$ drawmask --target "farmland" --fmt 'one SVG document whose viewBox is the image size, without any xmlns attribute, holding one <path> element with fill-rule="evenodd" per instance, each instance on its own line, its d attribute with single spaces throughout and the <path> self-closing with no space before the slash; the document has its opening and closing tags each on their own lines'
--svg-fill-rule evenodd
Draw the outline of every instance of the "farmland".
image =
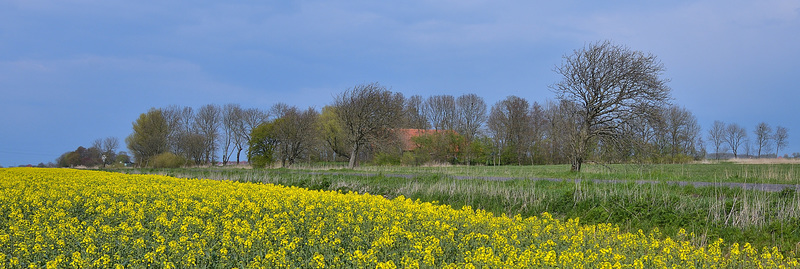
<svg viewBox="0 0 800 269">
<path fill-rule="evenodd" d="M 468 206 L 460 207 L 428 202 L 403 196 L 389 197 L 342 191 L 347 188 L 358 189 L 356 185 L 346 186 L 326 176 L 257 171 L 222 171 L 244 177 L 258 175 L 268 178 L 285 178 L 299 185 L 320 189 L 339 186 L 340 191 L 323 191 L 261 183 L 179 178 L 157 175 L 131 175 L 94 171 L 51 169 L 14 168 L 0 170 L 0 227 L 0 262 L 3 267 L 124 267 L 128 268 L 161 267 L 372 267 L 383 268 L 406 267 L 598 267 L 629 266 L 642 268 L 679 266 L 766 267 L 795 267 L 799 265 L 793 254 L 777 248 L 712 238 L 703 243 L 698 234 L 680 228 L 674 236 L 667 236 L 658 229 L 632 231 L 614 224 L 587 224 L 580 218 L 562 219 L 544 211 L 532 216 L 496 214 L 491 211 Z M 372 177 L 365 180 L 388 182 L 393 181 L 382 177 Z M 411 181 L 438 181 L 434 178 L 419 178 Z"/>
<path fill-rule="evenodd" d="M 747 178 L 797 171 L 790 165 L 745 165 L 724 163 L 718 164 L 633 166 L 629 165 L 585 166 L 587 173 L 565 173 L 567 166 L 439 167 L 388 167 L 368 166 L 355 170 L 332 169 L 336 165 L 310 166 L 305 169 L 290 169 L 257 170 L 220 168 L 187 169 L 121 170 L 130 173 L 152 173 L 187 178 L 207 178 L 249 182 L 257 182 L 324 190 L 378 194 L 389 198 L 402 196 L 423 201 L 449 205 L 456 209 L 466 206 L 487 211 L 497 215 L 532 217 L 546 211 L 562 221 L 577 217 L 585 224 L 611 223 L 628 232 L 649 231 L 657 228 L 666 236 L 677 236 L 681 228 L 697 235 L 693 240 L 697 245 L 707 245 L 716 238 L 722 238 L 727 242 L 748 242 L 760 248 L 776 246 L 786 253 L 800 253 L 800 195 L 796 190 L 796 184 L 780 192 L 768 192 L 721 186 L 696 187 L 691 185 L 681 186 L 665 182 L 681 181 L 689 174 L 728 174 L 725 182 L 768 182 L 760 179 Z M 619 173 L 615 175 L 596 171 L 610 167 L 618 170 L 637 171 L 648 168 L 654 174 L 659 173 L 661 178 L 649 180 L 662 183 L 639 184 L 634 182 L 636 175 Z M 575 178 L 615 178 L 629 178 L 610 185 L 606 180 L 584 180 L 576 182 Z M 552 180 L 528 180 L 532 177 L 546 177 Z M 764 175 L 753 176 L 753 171 L 764 171 Z"/>
</svg>

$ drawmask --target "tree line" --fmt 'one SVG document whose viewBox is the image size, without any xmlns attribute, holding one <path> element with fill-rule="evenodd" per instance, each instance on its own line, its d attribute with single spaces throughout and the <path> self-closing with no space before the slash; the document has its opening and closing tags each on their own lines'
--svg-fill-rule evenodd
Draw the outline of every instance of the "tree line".
<svg viewBox="0 0 800 269">
<path fill-rule="evenodd" d="M 245 158 L 256 167 L 275 165 L 290 166 L 298 162 L 347 162 L 350 168 L 366 161 L 381 164 L 420 164 L 432 162 L 492 165 L 569 164 L 578 172 L 585 161 L 606 162 L 674 163 L 700 159 L 707 155 L 697 119 L 689 110 L 672 103 L 667 79 L 662 78 L 664 67 L 655 56 L 606 41 L 590 44 L 565 55 L 555 70 L 563 79 L 549 86 L 557 98 L 540 103 L 511 95 L 489 107 L 482 97 L 472 94 L 460 95 L 405 96 L 376 82 L 357 85 L 336 95 L 332 103 L 318 110 L 312 107 L 304 109 L 280 103 L 268 109 L 244 108 L 237 104 L 205 105 L 196 110 L 190 107 L 171 106 L 164 108 L 153 108 L 133 122 L 133 132 L 125 141 L 136 162 L 142 166 L 227 164 L 238 163 Z M 718 122 L 707 132 L 717 158 L 729 148 L 737 158 L 743 144 L 749 155 L 764 156 L 765 152 L 774 149 L 776 153 L 787 146 L 787 129 L 779 126 L 773 131 L 767 123 L 758 124 L 752 142 L 738 125 Z M 403 130 L 427 130 L 411 137 Z"/>
</svg>

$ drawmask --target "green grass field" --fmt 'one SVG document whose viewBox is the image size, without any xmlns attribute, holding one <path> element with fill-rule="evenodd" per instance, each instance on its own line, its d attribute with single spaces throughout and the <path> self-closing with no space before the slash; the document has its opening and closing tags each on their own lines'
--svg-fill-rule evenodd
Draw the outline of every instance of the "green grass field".
<svg viewBox="0 0 800 269">
<path fill-rule="evenodd" d="M 639 166 L 623 165 L 588 165 L 585 172 L 578 174 L 566 172 L 567 166 L 435 167 L 364 167 L 354 170 L 340 169 L 324 170 L 331 167 L 265 170 L 214 168 L 156 170 L 121 170 L 130 173 L 151 173 L 182 177 L 270 183 L 322 190 L 354 191 L 381 195 L 390 198 L 402 195 L 409 198 L 449 205 L 455 208 L 469 206 L 497 214 L 534 216 L 546 211 L 559 218 L 579 218 L 583 224 L 610 223 L 618 225 L 625 231 L 649 231 L 657 227 L 666 236 L 675 236 L 680 228 L 697 235 L 695 244 L 702 245 L 721 237 L 726 243 L 747 242 L 759 247 L 777 246 L 786 253 L 796 256 L 800 255 L 800 194 L 791 189 L 780 192 L 767 192 L 724 187 L 704 187 L 680 186 L 665 183 L 639 184 L 633 182 L 613 184 L 588 181 L 535 181 L 523 179 L 496 181 L 477 179 L 455 179 L 451 176 L 532 178 L 653 180 L 658 181 L 700 181 L 797 184 L 797 172 L 792 165 L 746 165 L 721 163 L 716 164 L 658 165 Z M 364 177 L 355 173 L 372 174 Z M 406 175 L 400 178 L 391 175 Z"/>
</svg>

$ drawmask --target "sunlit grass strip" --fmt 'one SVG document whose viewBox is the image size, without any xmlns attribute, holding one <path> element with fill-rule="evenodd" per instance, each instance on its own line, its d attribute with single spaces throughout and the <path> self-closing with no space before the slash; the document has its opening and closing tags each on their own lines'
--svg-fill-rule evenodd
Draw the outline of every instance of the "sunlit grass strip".
<svg viewBox="0 0 800 269">
<path fill-rule="evenodd" d="M 384 268 L 403 267 L 439 268 L 444 267 L 606 267 L 663 268 L 675 265 L 683 267 L 800 267 L 796 259 L 782 256 L 776 248 L 756 250 L 747 244 L 726 246 L 719 240 L 705 247 L 696 247 L 690 243 L 692 234 L 663 239 L 657 232 L 622 233 L 612 225 L 580 225 L 578 220 L 560 221 L 547 214 L 529 218 L 494 216 L 490 213 L 417 202 L 401 197 L 391 200 L 378 196 L 351 193 L 321 192 L 274 185 L 176 178 L 148 175 L 128 175 L 89 171 L 15 168 L 0 170 L 0 267 L 116 267 L 137 268 L 152 267 L 263 267 L 267 268 L 308 267 Z"/>
</svg>

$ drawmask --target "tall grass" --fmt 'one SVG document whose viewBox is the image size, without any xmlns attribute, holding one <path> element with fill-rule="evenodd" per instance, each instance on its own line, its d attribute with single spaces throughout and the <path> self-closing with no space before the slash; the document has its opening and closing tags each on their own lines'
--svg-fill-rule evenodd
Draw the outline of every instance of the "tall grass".
<svg viewBox="0 0 800 269">
<path fill-rule="evenodd" d="M 456 176 L 487 177 L 502 177 L 525 178 L 590 179 L 639 180 L 665 181 L 744 183 L 800 184 L 800 169 L 796 169 L 799 164 L 748 164 L 728 163 L 697 164 L 586 164 L 580 173 L 569 172 L 569 165 L 502 166 L 438 166 L 420 167 L 384 166 L 369 166 L 361 167 L 356 171 L 388 173 L 406 173 L 410 174 L 429 173 Z"/>
</svg>

